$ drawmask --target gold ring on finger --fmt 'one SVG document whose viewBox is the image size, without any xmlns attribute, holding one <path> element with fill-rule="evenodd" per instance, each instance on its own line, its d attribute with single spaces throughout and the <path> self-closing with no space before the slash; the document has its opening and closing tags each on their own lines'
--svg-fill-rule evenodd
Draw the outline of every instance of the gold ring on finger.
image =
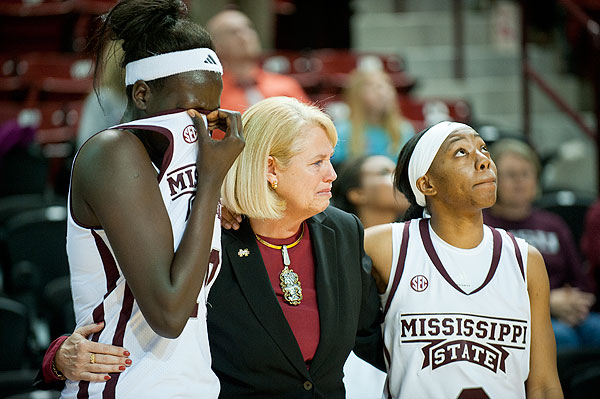
<svg viewBox="0 0 600 399">
<path fill-rule="evenodd" d="M 92 364 L 96 363 L 96 355 L 95 353 L 91 353 L 90 358 L 90 363 Z"/>
</svg>

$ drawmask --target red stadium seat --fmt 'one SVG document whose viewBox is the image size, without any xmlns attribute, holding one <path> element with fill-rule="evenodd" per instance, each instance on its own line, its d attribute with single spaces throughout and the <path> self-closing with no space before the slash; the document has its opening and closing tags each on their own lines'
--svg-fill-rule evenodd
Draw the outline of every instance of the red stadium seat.
<svg viewBox="0 0 600 399">
<path fill-rule="evenodd" d="M 75 0 L 52 1 L 48 0 L 37 2 L 25 1 L 3 0 L 0 10 L 0 52 L 4 53 L 8 52 L 19 53 L 34 51 L 71 51 L 71 37 L 76 18 L 74 11 Z"/>
<path fill-rule="evenodd" d="M 24 101 L 26 97 L 27 87 L 23 80 L 16 72 L 17 58 L 11 54 L 0 54 L 0 100 L 19 101 Z"/>
<path fill-rule="evenodd" d="M 75 0 L 75 10 L 78 15 L 73 34 L 73 50 L 78 52 L 84 50 L 88 44 L 90 36 L 91 38 L 99 24 L 99 16 L 109 11 L 111 7 L 115 5 L 119 0 Z"/>
<path fill-rule="evenodd" d="M 306 92 L 310 95 L 319 90 L 320 77 L 313 62 L 314 60 L 309 53 L 305 53 L 292 51 L 277 51 L 264 56 L 262 62 L 263 69 L 267 71 L 286 75 L 296 79 Z"/>
<path fill-rule="evenodd" d="M 341 91 L 346 85 L 350 73 L 358 68 L 380 68 L 387 72 L 399 93 L 407 93 L 414 87 L 415 79 L 406 73 L 403 59 L 399 56 L 394 54 L 384 54 L 369 52 L 358 52 L 341 50 L 324 49 L 312 52 L 316 63 L 319 66 L 318 71 L 322 77 L 322 83 L 325 90 L 334 93 Z"/>
<path fill-rule="evenodd" d="M 21 57 L 16 68 L 17 73 L 27 84 L 29 88 L 27 99 L 27 106 L 33 105 L 38 101 L 76 101 L 83 100 L 92 89 L 93 85 L 92 73 L 93 69 L 93 63 L 91 59 L 72 54 L 46 53 L 31 53 Z"/>
<path fill-rule="evenodd" d="M 374 67 L 381 68 L 389 74 L 397 90 L 401 93 L 408 93 L 415 83 L 415 79 L 407 74 L 404 69 L 404 61 L 400 56 L 392 54 L 364 53 L 345 50 L 324 49 L 306 52 L 278 51 L 264 56 L 262 64 L 264 69 L 269 71 L 288 75 L 297 79 L 314 101 L 321 101 L 337 96 L 343 89 L 351 72 L 360 67 Z"/>
<path fill-rule="evenodd" d="M 440 121 L 449 119 L 457 122 L 470 123 L 471 115 L 471 107 L 465 100 L 459 99 L 433 98 L 414 98 L 410 96 L 400 96 L 400 107 L 402 115 L 410 121 L 418 131 L 429 125 Z"/>
</svg>

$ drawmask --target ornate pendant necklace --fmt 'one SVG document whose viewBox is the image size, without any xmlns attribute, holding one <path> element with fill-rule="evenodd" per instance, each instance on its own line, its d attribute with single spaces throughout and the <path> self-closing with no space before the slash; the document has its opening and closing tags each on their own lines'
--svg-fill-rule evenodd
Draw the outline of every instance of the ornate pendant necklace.
<svg viewBox="0 0 600 399">
<path fill-rule="evenodd" d="M 297 245 L 303 237 L 304 231 L 304 224 L 302 224 L 302 231 L 300 237 L 294 242 L 288 245 L 274 245 L 264 240 L 255 234 L 257 240 L 262 244 L 270 248 L 281 250 L 284 267 L 280 273 L 280 285 L 284 296 L 284 300 L 289 304 L 295 306 L 300 304 L 303 298 L 301 284 L 297 274 L 289 267 L 291 263 L 289 258 L 288 249 Z"/>
</svg>

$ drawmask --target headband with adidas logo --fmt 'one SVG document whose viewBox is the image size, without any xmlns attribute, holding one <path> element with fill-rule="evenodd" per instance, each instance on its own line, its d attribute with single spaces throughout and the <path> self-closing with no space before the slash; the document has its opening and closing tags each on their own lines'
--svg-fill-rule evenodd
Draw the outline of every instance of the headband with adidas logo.
<svg viewBox="0 0 600 399">
<path fill-rule="evenodd" d="M 215 52 L 208 48 L 197 48 L 193 49 L 166 53 L 145 58 L 131 62 L 126 65 L 126 73 L 125 80 L 126 86 L 134 84 L 138 80 L 148 81 L 190 71 L 203 70 L 216 72 L 222 75 L 223 71 L 222 66 Z"/>
</svg>

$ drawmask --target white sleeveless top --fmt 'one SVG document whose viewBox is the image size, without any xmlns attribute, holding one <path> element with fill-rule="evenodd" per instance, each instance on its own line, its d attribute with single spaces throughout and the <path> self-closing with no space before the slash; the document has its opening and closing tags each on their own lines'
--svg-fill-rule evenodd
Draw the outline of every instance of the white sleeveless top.
<svg viewBox="0 0 600 399">
<path fill-rule="evenodd" d="M 430 227 L 428 218 L 404 223 L 392 223 L 393 247 L 393 262 L 388 286 L 381 298 L 385 316 L 383 329 L 388 377 L 383 398 L 411 399 L 484 398 L 525 398 L 525 384 L 529 371 L 530 339 L 530 308 L 526 279 L 528 244 L 503 230 L 484 226 L 484 239 L 475 249 L 462 249 L 453 247 L 440 239 Z"/>
<path fill-rule="evenodd" d="M 180 336 L 175 339 L 167 339 L 156 334 L 147 323 L 120 269 L 104 231 L 79 224 L 69 211 L 67 234 L 67 249 L 77 327 L 99 321 L 105 321 L 105 328 L 98 334 L 92 334 L 92 341 L 122 346 L 131 352 L 132 365 L 120 374 L 113 374 L 107 383 L 76 382 L 68 381 L 62 393 L 63 398 L 217 398 L 220 390 L 219 382 L 212 370 L 206 323 L 206 298 L 220 268 L 221 259 L 220 228 L 220 204 L 215 217 L 209 268 L 197 301 L 197 310 L 192 314 Z M 181 240 L 196 192 L 196 160 L 198 149 L 196 130 L 187 112 L 177 112 L 134 121 L 116 126 L 111 129 L 143 129 L 156 131 L 167 137 L 170 143 L 158 176 L 158 183 L 172 226 L 175 250 Z"/>
</svg>

